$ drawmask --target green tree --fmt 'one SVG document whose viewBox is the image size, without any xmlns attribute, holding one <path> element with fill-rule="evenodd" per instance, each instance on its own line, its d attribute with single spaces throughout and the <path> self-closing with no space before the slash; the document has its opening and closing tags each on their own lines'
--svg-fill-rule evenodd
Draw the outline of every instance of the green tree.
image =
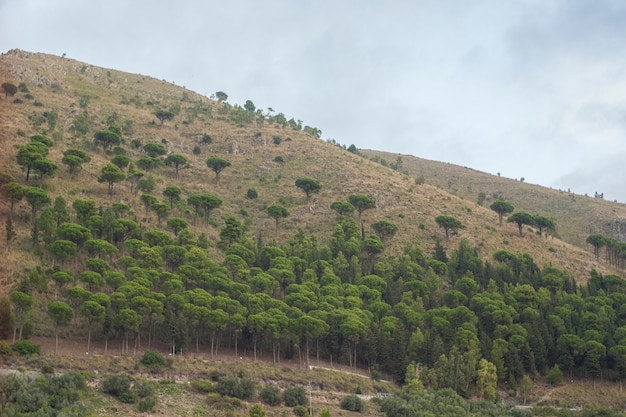
<svg viewBox="0 0 626 417">
<path fill-rule="evenodd" d="M 163 125 L 164 121 L 168 120 L 168 121 L 173 119 L 175 115 L 172 111 L 160 109 L 159 109 L 154 112 L 154 114 L 160 121 L 161 125 Z"/>
<path fill-rule="evenodd" d="M 499 220 L 499 225 L 502 226 L 503 216 L 505 215 L 513 212 L 514 208 L 511 204 L 503 200 L 498 200 L 496 201 L 490 205 L 490 209 L 494 211 L 498 214 Z"/>
<path fill-rule="evenodd" d="M 523 403 L 525 406 L 530 399 L 531 399 L 532 391 L 532 386 L 533 384 L 531 379 L 528 375 L 524 375 L 520 384 L 520 393 L 522 397 L 523 401 Z"/>
<path fill-rule="evenodd" d="M 383 220 L 381 220 L 376 222 L 371 225 L 372 228 L 376 233 L 382 242 L 385 243 L 387 239 L 393 237 L 398 230 L 398 226 L 393 223 Z"/>
<path fill-rule="evenodd" d="M 477 372 L 477 387 L 480 393 L 480 398 L 492 402 L 496 400 L 497 384 L 498 380 L 496 366 L 485 359 L 480 359 Z"/>
<path fill-rule="evenodd" d="M 9 96 L 13 96 L 17 93 L 18 89 L 18 87 L 14 84 L 9 82 L 5 82 L 1 84 L 1 87 L 4 93 L 6 98 Z"/>
<path fill-rule="evenodd" d="M 376 207 L 376 201 L 372 198 L 366 195 L 362 194 L 353 194 L 348 197 L 348 200 L 351 205 L 357 209 L 359 222 L 361 226 L 362 235 L 362 239 L 364 239 L 364 228 L 362 218 L 362 214 L 364 211 L 372 209 Z"/>
<path fill-rule="evenodd" d="M 535 215 L 533 221 L 534 219 L 534 224 L 539 230 L 539 235 L 542 236 L 544 231 L 548 234 L 549 233 L 554 233 L 556 227 L 556 223 L 554 219 L 544 216 L 539 215 Z"/>
<path fill-rule="evenodd" d="M 35 162 L 45 158 L 48 154 L 49 150 L 47 146 L 42 143 L 38 142 L 33 142 L 23 145 L 18 149 L 17 158 L 17 163 L 26 169 L 26 174 L 25 181 L 28 183 L 31 169 L 35 166 Z"/>
<path fill-rule="evenodd" d="M 169 154 L 164 161 L 164 162 L 166 166 L 170 166 L 175 168 L 175 174 L 176 178 L 178 178 L 179 170 L 181 167 L 185 167 L 186 166 L 188 162 L 187 158 L 179 154 Z"/>
<path fill-rule="evenodd" d="M 25 189 L 19 183 L 15 182 L 10 182 L 5 184 L 0 187 L 0 193 L 5 200 L 9 202 L 9 218 L 13 219 L 14 205 L 20 201 L 24 198 Z"/>
<path fill-rule="evenodd" d="M 123 347 L 123 352 L 128 353 L 129 349 L 128 339 L 131 333 L 137 333 L 139 329 L 142 319 L 140 315 L 133 310 L 128 308 L 123 308 L 125 309 L 121 309 L 115 317 L 115 322 L 116 326 L 122 330 L 124 336 Z"/>
<path fill-rule="evenodd" d="M 274 219 L 275 220 L 276 228 L 276 233 L 278 236 L 279 224 L 279 220 L 282 218 L 286 218 L 289 214 L 287 210 L 284 206 L 277 204 L 276 204 L 269 206 L 267 209 L 268 215 Z"/>
<path fill-rule="evenodd" d="M 54 329 L 55 337 L 55 355 L 58 354 L 58 335 L 61 327 L 67 326 L 72 320 L 74 312 L 70 306 L 64 302 L 60 301 L 53 301 L 48 304 L 48 315 L 52 320 Z"/>
<path fill-rule="evenodd" d="M 38 174 L 38 178 L 51 178 L 55 176 L 58 168 L 56 164 L 49 160 L 45 158 L 34 160 L 32 164 L 32 169 Z"/>
<path fill-rule="evenodd" d="M 162 220 L 168 216 L 170 212 L 170 210 L 167 204 L 161 202 L 157 202 L 151 206 L 151 208 L 155 213 L 157 216 L 157 220 L 158 226 L 162 226 L 161 225 Z"/>
<path fill-rule="evenodd" d="M 306 196 L 306 202 L 310 209 L 310 199 L 312 194 L 316 194 L 320 192 L 321 188 L 321 185 L 318 179 L 309 178 L 303 177 L 305 178 L 300 178 L 296 179 L 295 183 L 296 187 L 300 188 L 304 192 Z"/>
<path fill-rule="evenodd" d="M 188 204 L 194 207 L 195 210 L 198 215 L 203 214 L 205 215 L 207 226 L 209 223 L 209 218 L 212 211 L 217 208 L 221 207 L 222 203 L 222 200 L 214 195 L 205 193 L 206 194 L 195 194 L 189 195 L 188 200 Z"/>
<path fill-rule="evenodd" d="M 90 353 L 91 332 L 94 324 L 103 323 L 105 319 L 106 315 L 106 308 L 97 302 L 89 300 L 81 305 L 80 309 L 80 313 L 87 319 L 88 327 L 87 353 Z"/>
<path fill-rule="evenodd" d="M 220 158 L 216 156 L 212 156 L 207 159 L 206 163 L 207 167 L 214 171 L 215 175 L 215 179 L 216 183 L 219 183 L 221 172 L 226 168 L 231 166 L 231 162 L 227 160 Z"/>
<path fill-rule="evenodd" d="M 143 146 L 144 153 L 145 152 L 146 152 L 150 158 L 156 158 L 160 156 L 164 155 L 167 153 L 167 149 L 161 144 L 157 143 L 149 143 Z"/>
<path fill-rule="evenodd" d="M 57 196 L 54 202 L 53 211 L 55 218 L 55 223 L 58 228 L 62 223 L 69 222 L 70 218 L 67 206 L 66 200 L 61 196 Z"/>
<path fill-rule="evenodd" d="M 53 146 L 53 142 L 52 139 L 45 135 L 39 134 L 30 137 L 31 142 L 36 142 L 41 143 L 45 145 L 49 148 Z"/>
<path fill-rule="evenodd" d="M 47 248 L 48 251 L 55 259 L 60 261 L 62 268 L 66 260 L 73 258 L 77 252 L 77 246 L 74 242 L 67 240 L 56 240 L 48 245 Z"/>
<path fill-rule="evenodd" d="M 228 95 L 224 92 L 220 91 L 215 92 L 215 96 L 220 103 L 224 102 L 228 99 Z"/>
<path fill-rule="evenodd" d="M 119 154 L 112 158 L 110 162 L 112 163 L 121 169 L 124 169 L 128 167 L 130 163 L 130 159 L 128 155 L 123 154 Z"/>
<path fill-rule="evenodd" d="M 524 225 L 530 226 L 534 225 L 534 217 L 526 212 L 518 212 L 508 217 L 507 222 L 512 223 L 516 223 L 518 227 L 520 237 L 524 234 L 522 229 Z"/>
<path fill-rule="evenodd" d="M 51 200 L 46 191 L 36 187 L 26 187 L 24 191 L 24 196 L 31 208 L 31 224 L 34 228 L 38 212 L 45 206 L 51 203 Z"/>
<path fill-rule="evenodd" d="M 113 184 L 118 183 L 124 180 L 126 176 L 122 170 L 117 166 L 109 161 L 101 170 L 101 174 L 98 178 L 98 182 L 103 183 L 107 183 L 108 187 L 108 194 L 111 195 L 113 194 Z"/>
<path fill-rule="evenodd" d="M 19 328 L 19 338 L 21 341 L 23 328 L 29 318 L 33 305 L 34 298 L 31 295 L 21 291 L 13 291 L 10 295 L 10 299 L 13 306 L 13 319 L 14 324 L 13 335 L 13 344 L 16 340 L 17 331 Z"/>
<path fill-rule="evenodd" d="M 244 105 L 244 109 L 245 109 L 250 112 L 254 112 L 256 109 L 255 105 L 254 104 L 251 100 L 246 100 L 246 101 Z"/>
<path fill-rule="evenodd" d="M 586 243 L 591 244 L 594 248 L 594 254 L 596 261 L 599 257 L 599 253 L 601 248 L 607 244 L 607 239 L 603 236 L 600 234 L 592 234 L 587 237 L 586 242 Z"/>
<path fill-rule="evenodd" d="M 119 134 L 113 131 L 109 130 L 101 130 L 94 133 L 94 138 L 96 143 L 102 146 L 104 151 L 120 144 L 121 142 L 121 138 Z"/>
<path fill-rule="evenodd" d="M 331 204 L 330 208 L 335 211 L 340 215 L 338 216 L 350 215 L 353 213 L 355 209 L 353 205 L 348 202 L 344 201 L 336 201 Z"/>
<path fill-rule="evenodd" d="M 187 221 L 181 218 L 176 217 L 172 217 L 167 220 L 166 224 L 168 229 L 169 229 L 173 232 L 175 236 L 178 236 L 178 233 L 184 229 L 188 228 L 189 226 Z"/>
<path fill-rule="evenodd" d="M 464 228 L 464 226 L 461 221 L 451 216 L 445 215 L 440 215 L 435 218 L 436 223 L 442 228 L 444 229 L 446 237 L 446 241 L 450 240 L 449 239 L 449 232 Z"/>
<path fill-rule="evenodd" d="M 168 186 L 163 190 L 163 195 L 168 198 L 169 202 L 170 210 L 173 209 L 173 204 L 181 200 L 180 199 L 180 198 L 182 191 L 179 187 L 175 186 Z"/>
</svg>

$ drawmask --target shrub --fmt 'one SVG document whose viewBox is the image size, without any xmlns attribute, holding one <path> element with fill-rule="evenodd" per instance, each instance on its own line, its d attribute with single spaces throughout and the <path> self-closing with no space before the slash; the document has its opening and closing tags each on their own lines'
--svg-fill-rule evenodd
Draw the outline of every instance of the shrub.
<svg viewBox="0 0 626 417">
<path fill-rule="evenodd" d="M 363 401 L 355 394 L 351 394 L 343 398 L 343 399 L 340 405 L 341 409 L 358 412 L 363 412 L 365 408 Z"/>
<path fill-rule="evenodd" d="M 293 412 L 297 417 L 305 417 L 309 415 L 306 407 L 302 405 L 299 405 L 292 408 Z"/>
<path fill-rule="evenodd" d="M 0 341 L 0 356 L 7 356 L 11 354 L 12 352 L 11 345 L 4 341 Z"/>
<path fill-rule="evenodd" d="M 258 198 L 258 194 L 256 190 L 254 189 L 248 189 L 247 191 L 247 195 L 246 195 L 248 199 L 254 199 Z"/>
<path fill-rule="evenodd" d="M 285 162 L 284 161 L 284 158 L 281 156 L 277 156 L 274 158 L 274 162 L 281 163 Z"/>
<path fill-rule="evenodd" d="M 119 395 L 118 399 L 123 403 L 127 404 L 131 404 L 135 403 L 137 399 L 137 393 L 133 391 L 129 390 L 124 392 L 123 392 Z"/>
<path fill-rule="evenodd" d="M 103 392 L 108 394 L 119 398 L 122 394 L 130 391 L 130 387 L 131 383 L 129 376 L 124 374 L 117 374 L 106 377 L 102 382 L 102 388 Z"/>
<path fill-rule="evenodd" d="M 296 387 L 291 387 L 286 389 L 283 393 L 283 401 L 286 406 L 291 407 L 302 405 L 306 405 L 306 393 L 303 387 L 298 386 Z"/>
<path fill-rule="evenodd" d="M 146 398 L 154 395 L 154 390 L 152 386 L 148 381 L 144 379 L 144 380 L 137 382 L 134 384 L 134 388 L 139 398 Z"/>
<path fill-rule="evenodd" d="M 220 395 L 237 398 L 242 400 L 246 400 L 252 397 L 255 392 L 254 382 L 252 380 L 244 378 L 240 379 L 233 377 L 225 377 L 219 379 L 216 390 Z"/>
<path fill-rule="evenodd" d="M 249 416 L 252 417 L 265 417 L 265 412 L 261 406 L 262 405 L 256 404 L 255 404 L 250 408 L 249 412 Z"/>
<path fill-rule="evenodd" d="M 138 410 L 141 412 L 152 411 L 157 402 L 157 400 L 155 396 L 149 396 L 144 398 L 143 398 L 139 401 L 138 406 Z"/>
<path fill-rule="evenodd" d="M 215 385 L 210 381 L 206 380 L 192 380 L 191 385 L 194 390 L 201 393 L 211 393 L 216 391 Z"/>
<path fill-rule="evenodd" d="M 13 345 L 13 350 L 22 356 L 37 354 L 37 355 L 41 354 L 41 349 L 40 345 L 34 343 L 30 340 L 22 339 L 17 341 Z"/>
<path fill-rule="evenodd" d="M 271 385 L 267 385 L 263 387 L 260 393 L 260 397 L 263 402 L 268 405 L 272 406 L 276 406 L 280 405 L 281 401 L 280 390 L 277 386 Z"/>
<path fill-rule="evenodd" d="M 157 351 L 151 350 L 147 350 L 144 354 L 141 359 L 141 363 L 146 366 L 161 366 L 161 367 L 165 366 L 165 360 L 161 353 Z"/>
<path fill-rule="evenodd" d="M 195 155 L 199 155 L 201 152 L 201 148 L 198 146 L 194 146 L 192 153 Z"/>
</svg>

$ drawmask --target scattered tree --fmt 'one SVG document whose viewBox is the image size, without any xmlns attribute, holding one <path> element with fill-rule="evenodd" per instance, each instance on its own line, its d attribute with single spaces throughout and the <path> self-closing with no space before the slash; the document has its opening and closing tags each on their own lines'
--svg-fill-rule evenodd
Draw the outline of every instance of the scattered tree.
<svg viewBox="0 0 626 417">
<path fill-rule="evenodd" d="M 6 98 L 9 96 L 13 96 L 17 93 L 18 89 L 18 87 L 14 84 L 9 82 L 5 82 L 1 84 L 1 86 Z"/>
<path fill-rule="evenodd" d="M 309 178 L 303 177 L 305 178 L 300 178 L 296 179 L 295 183 L 296 187 L 300 188 L 304 192 L 306 196 L 306 202 L 310 210 L 310 199 L 312 194 L 316 194 L 320 192 L 321 188 L 321 185 L 318 179 Z"/>
<path fill-rule="evenodd" d="M 28 182 L 31 169 L 32 169 L 36 161 L 43 159 L 47 156 L 49 151 L 47 146 L 42 143 L 38 142 L 33 142 L 20 146 L 17 155 L 17 163 L 26 169 L 26 176 L 25 180 Z"/>
<path fill-rule="evenodd" d="M 215 96 L 220 103 L 224 102 L 228 99 L 228 95 L 225 92 L 219 91 L 215 93 Z"/>
<path fill-rule="evenodd" d="M 94 133 L 94 138 L 97 144 L 101 145 L 104 151 L 110 149 L 114 146 L 121 144 L 121 138 L 119 134 L 110 130 L 101 130 Z"/>
<path fill-rule="evenodd" d="M 123 171 L 116 165 L 110 162 L 101 169 L 101 173 L 98 178 L 98 182 L 103 183 L 107 183 L 108 187 L 108 194 L 111 195 L 113 194 L 113 184 L 123 181 L 126 177 Z"/>
<path fill-rule="evenodd" d="M 279 220 L 282 218 L 286 218 L 289 214 L 287 210 L 284 206 L 277 204 L 273 205 L 272 205 L 267 208 L 268 215 L 274 219 L 276 224 L 276 232 L 278 235 L 279 224 Z"/>
<path fill-rule="evenodd" d="M 438 225 L 444 229 L 446 237 L 446 241 L 450 240 L 449 239 L 449 235 L 450 231 L 454 232 L 455 231 L 464 228 L 464 226 L 461 221 L 451 216 L 445 215 L 441 215 L 437 216 L 435 220 Z"/>
<path fill-rule="evenodd" d="M 173 119 L 175 115 L 172 111 L 160 109 L 154 112 L 154 114 L 160 121 L 161 125 L 163 125 L 164 121 L 168 120 L 168 121 Z"/>
<path fill-rule="evenodd" d="M 216 156 L 212 156 L 207 159 L 206 163 L 208 167 L 214 171 L 215 175 L 215 179 L 216 183 L 219 183 L 221 172 L 226 168 L 231 166 L 230 162 Z"/>
<path fill-rule="evenodd" d="M 511 204 L 503 200 L 498 200 L 496 201 L 490 205 L 491 210 L 495 211 L 498 214 L 499 218 L 499 224 L 501 227 L 502 223 L 504 214 L 505 215 L 513 212 L 514 208 Z"/>
<path fill-rule="evenodd" d="M 518 227 L 520 237 L 524 234 L 522 229 L 524 225 L 530 226 L 534 225 L 534 216 L 531 215 L 525 212 L 518 212 L 508 217 L 507 222 L 512 223 L 516 223 Z"/>
<path fill-rule="evenodd" d="M 166 166 L 171 166 L 175 168 L 175 175 L 177 179 L 178 177 L 180 167 L 184 167 L 188 164 L 187 158 L 179 154 L 169 154 L 164 161 L 164 162 Z"/>
</svg>

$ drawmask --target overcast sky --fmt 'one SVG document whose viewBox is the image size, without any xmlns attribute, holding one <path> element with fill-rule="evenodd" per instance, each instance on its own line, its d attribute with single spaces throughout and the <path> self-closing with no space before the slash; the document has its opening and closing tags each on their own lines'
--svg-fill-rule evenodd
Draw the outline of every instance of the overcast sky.
<svg viewBox="0 0 626 417">
<path fill-rule="evenodd" d="M 179 84 L 207 96 L 220 90 L 229 94 L 229 103 L 242 105 L 250 98 L 258 108 L 270 108 L 322 130 L 322 138 L 364 149 L 376 149 L 452 163 L 503 176 L 580 193 L 604 192 L 605 198 L 626 202 L 626 4 L 621 0 L 449 0 L 377 0 L 218 0 L 0 0 L 0 53 L 14 48 L 62 55 L 98 66 L 147 75 Z"/>
</svg>

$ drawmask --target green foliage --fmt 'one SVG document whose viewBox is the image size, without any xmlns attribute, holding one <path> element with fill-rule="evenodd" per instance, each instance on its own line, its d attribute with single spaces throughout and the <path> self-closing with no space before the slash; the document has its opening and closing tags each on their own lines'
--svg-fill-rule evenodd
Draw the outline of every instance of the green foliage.
<svg viewBox="0 0 626 417">
<path fill-rule="evenodd" d="M 340 405 L 341 409 L 357 412 L 361 413 L 365 411 L 365 405 L 363 401 L 355 394 L 350 394 L 352 395 L 345 396 L 342 400 Z"/>
<path fill-rule="evenodd" d="M 31 341 L 32 340 L 23 339 L 17 341 L 12 345 L 12 349 L 20 355 L 22 356 L 35 355 L 41 355 L 41 346 Z"/>
<path fill-rule="evenodd" d="M 254 199 L 258 198 L 258 194 L 256 190 L 254 189 L 248 189 L 247 192 L 246 197 L 249 199 Z"/>
<path fill-rule="evenodd" d="M 292 410 L 295 416 L 300 417 L 306 417 L 309 415 L 308 410 L 305 406 L 301 405 L 296 405 L 298 406 L 294 406 Z"/>
<path fill-rule="evenodd" d="M 211 381 L 207 380 L 192 380 L 191 383 L 192 388 L 196 391 L 202 393 L 211 393 L 216 392 L 216 388 L 215 386 Z"/>
<path fill-rule="evenodd" d="M 507 218 L 507 222 L 512 223 L 516 223 L 518 227 L 519 235 L 522 236 L 522 229 L 524 225 L 530 226 L 534 225 L 534 217 L 530 214 L 523 212 L 517 212 Z"/>
<path fill-rule="evenodd" d="M 295 183 L 296 187 L 300 188 L 304 192 L 306 196 L 307 206 L 310 202 L 311 195 L 319 193 L 321 189 L 321 184 L 318 179 L 308 178 L 300 178 L 296 179 Z"/>
<path fill-rule="evenodd" d="M 173 111 L 167 110 L 159 109 L 154 112 L 154 114 L 163 126 L 164 121 L 173 119 L 175 115 Z"/>
<path fill-rule="evenodd" d="M 225 377 L 221 377 L 218 382 L 216 388 L 216 392 L 223 396 L 233 397 L 242 400 L 248 400 L 254 396 L 256 389 L 254 382 L 252 380 L 245 378 Z"/>
<path fill-rule="evenodd" d="M 150 367 L 151 366 L 156 366 L 165 367 L 165 360 L 161 353 L 157 351 L 153 350 L 146 350 L 141 359 L 141 363 L 146 366 Z"/>
<path fill-rule="evenodd" d="M 263 402 L 268 405 L 272 406 L 276 406 L 280 405 L 281 401 L 281 397 L 280 390 L 277 386 L 273 385 L 265 385 L 260 392 L 260 397 Z"/>
<path fill-rule="evenodd" d="M 157 399 L 156 396 L 147 396 L 149 397 L 142 398 L 139 400 L 138 407 L 138 411 L 143 412 L 153 411 L 153 410 L 157 403 Z"/>
<path fill-rule="evenodd" d="M 6 98 L 9 96 L 13 96 L 17 93 L 18 89 L 18 87 L 14 84 L 10 82 L 5 82 L 1 84 L 1 87 L 4 93 Z"/>
<path fill-rule="evenodd" d="M 249 416 L 252 417 L 265 417 L 265 412 L 262 407 L 262 406 L 258 404 L 253 404 L 255 405 L 252 405 L 249 411 Z"/>
<path fill-rule="evenodd" d="M 301 405 L 305 405 L 307 402 L 306 392 L 304 388 L 300 386 L 290 387 L 285 389 L 283 393 L 283 401 L 286 406 L 291 407 Z"/>
<path fill-rule="evenodd" d="M 129 376 L 125 374 L 116 374 L 105 377 L 102 381 L 102 389 L 104 393 L 111 395 L 118 398 L 123 394 L 130 391 L 131 384 L 131 380 Z"/>
<path fill-rule="evenodd" d="M 206 163 L 207 167 L 214 171 L 215 175 L 215 182 L 219 183 L 222 171 L 226 168 L 231 166 L 231 162 L 227 160 L 220 158 L 216 156 L 212 156 L 207 159 Z"/>
</svg>

